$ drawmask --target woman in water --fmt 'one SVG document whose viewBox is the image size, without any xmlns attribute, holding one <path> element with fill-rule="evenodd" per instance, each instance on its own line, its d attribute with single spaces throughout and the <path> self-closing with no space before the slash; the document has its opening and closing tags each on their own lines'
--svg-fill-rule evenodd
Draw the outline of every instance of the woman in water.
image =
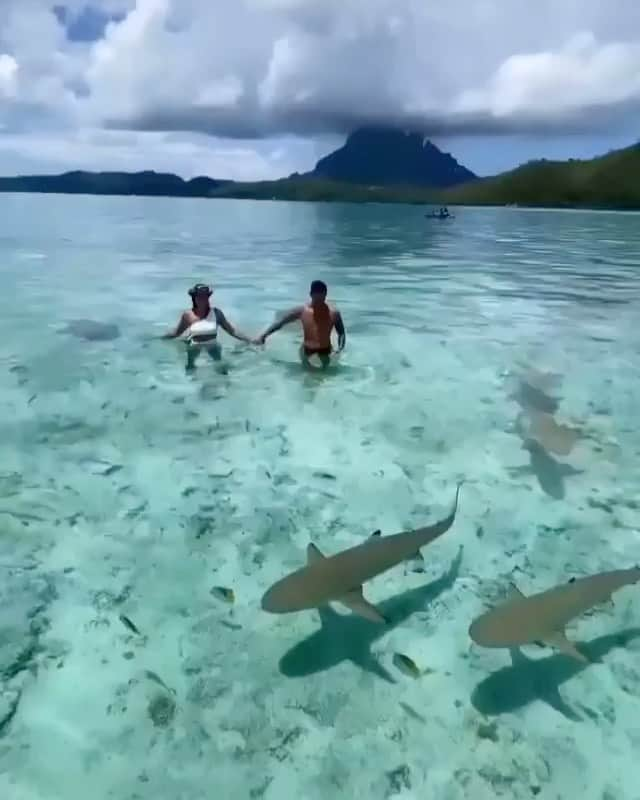
<svg viewBox="0 0 640 800">
<path fill-rule="evenodd" d="M 185 340 L 188 346 L 187 353 L 187 371 L 194 368 L 196 359 L 201 349 L 206 349 L 211 358 L 217 361 L 221 359 L 221 351 L 217 336 L 219 327 L 238 340 L 251 343 L 251 339 L 240 332 L 229 322 L 222 311 L 216 307 L 211 307 L 210 300 L 213 290 L 207 285 L 198 283 L 188 290 L 192 301 L 192 308 L 183 312 L 174 330 L 165 334 L 163 338 L 176 338 L 184 335 Z"/>
</svg>

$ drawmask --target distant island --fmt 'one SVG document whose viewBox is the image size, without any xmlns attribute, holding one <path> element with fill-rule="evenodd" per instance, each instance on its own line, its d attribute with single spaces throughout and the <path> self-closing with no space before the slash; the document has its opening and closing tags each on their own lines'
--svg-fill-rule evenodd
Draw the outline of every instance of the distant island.
<svg viewBox="0 0 640 800">
<path fill-rule="evenodd" d="M 5 192 L 59 193 L 66 194 L 162 196 L 181 197 L 207 197 L 218 188 L 228 185 L 230 181 L 218 180 L 203 176 L 186 181 L 177 175 L 147 171 L 133 173 L 121 172 L 94 172 L 73 171 L 58 175 L 42 175 L 7 177 L 0 177 L 0 191 Z"/>
<path fill-rule="evenodd" d="M 350 134 L 343 146 L 318 161 L 313 171 L 301 177 L 376 186 L 419 186 L 440 189 L 454 186 L 476 180 L 477 176 L 459 163 L 451 155 L 440 150 L 421 134 L 375 127 L 363 127 Z"/>
<path fill-rule="evenodd" d="M 419 133 L 375 128 L 361 128 L 350 135 L 342 147 L 319 160 L 313 171 L 268 181 L 240 182 L 202 176 L 187 180 L 173 174 L 145 171 L 132 173 L 71 171 L 60 175 L 37 175 L 0 178 L 0 192 L 21 192 L 100 195 L 122 195 L 305 201 L 366 202 L 453 205 L 514 205 L 534 207 L 566 207 L 640 209 L 640 143 L 590 160 L 533 161 L 507 172 L 481 179 Z"/>
</svg>

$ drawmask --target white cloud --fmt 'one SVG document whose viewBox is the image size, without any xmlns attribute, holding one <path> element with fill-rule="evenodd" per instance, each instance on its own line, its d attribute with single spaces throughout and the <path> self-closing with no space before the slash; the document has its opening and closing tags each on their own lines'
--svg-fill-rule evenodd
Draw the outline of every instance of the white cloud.
<svg viewBox="0 0 640 800">
<path fill-rule="evenodd" d="M 79 161 L 95 158 L 95 168 L 129 159 L 142 167 L 175 159 L 192 173 L 200 163 L 228 165 L 218 175 L 243 174 L 252 166 L 257 176 L 282 167 L 269 153 L 280 145 L 241 140 L 290 134 L 313 137 L 323 132 L 344 132 L 361 123 L 390 121 L 424 125 L 435 135 L 498 133 L 561 133 L 637 124 L 640 101 L 640 4 L 635 0 L 617 0 L 614 13 L 606 0 L 540 0 L 532 7 L 529 0 L 451 0 L 443 4 L 414 0 L 115 0 L 92 0 L 102 11 L 126 15 L 108 25 L 103 38 L 96 43 L 70 42 L 49 0 L 1 0 L 0 11 L 0 153 L 13 148 L 29 161 L 45 140 L 51 142 L 49 164 L 66 159 L 55 143 L 72 142 Z M 101 128 L 141 131 L 131 143 L 90 143 L 86 133 Z M 86 2 L 67 0 L 68 16 L 77 18 Z M 199 138 L 198 134 L 238 139 L 237 143 Z M 180 131 L 183 151 L 168 134 Z M 302 167 L 293 156 L 288 166 Z"/>
<path fill-rule="evenodd" d="M 148 169 L 179 174 L 186 178 L 203 175 L 240 180 L 253 180 L 268 179 L 295 171 L 298 165 L 296 160 L 290 161 L 291 152 L 272 142 L 217 141 L 215 146 L 211 146 L 211 140 L 203 135 L 118 131 L 107 131 L 99 129 L 83 129 L 77 131 L 36 133 L 26 136 L 22 134 L 0 133 L 0 174 L 14 172 L 24 174 L 31 172 L 57 173 L 75 169 L 129 171 Z M 309 147 L 303 162 L 308 163 L 315 155 Z"/>
<path fill-rule="evenodd" d="M 12 56 L 5 54 L 0 54 L 0 96 L 4 96 L 5 100 L 15 97 L 17 90 L 17 80 L 18 64 Z"/>
<path fill-rule="evenodd" d="M 503 62 L 483 89 L 464 92 L 458 98 L 457 107 L 460 112 L 490 113 L 496 119 L 513 118 L 521 114 L 529 118 L 537 116 L 542 120 L 565 116 L 569 120 L 577 111 L 591 112 L 595 109 L 615 108 L 623 103 L 640 102 L 640 42 L 622 43 L 617 42 L 600 44 L 591 32 L 580 32 L 570 38 L 558 52 L 543 52 L 513 55 Z"/>
</svg>

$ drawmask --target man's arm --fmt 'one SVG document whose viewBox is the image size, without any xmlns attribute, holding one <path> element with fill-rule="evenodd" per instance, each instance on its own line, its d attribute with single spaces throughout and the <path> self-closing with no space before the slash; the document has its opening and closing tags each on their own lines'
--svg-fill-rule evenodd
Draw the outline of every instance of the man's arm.
<svg viewBox="0 0 640 800">
<path fill-rule="evenodd" d="M 270 325 L 258 339 L 257 341 L 264 345 L 266 338 L 286 325 L 300 319 L 303 310 L 303 306 L 299 306 L 286 313 L 279 319 Z"/>
<path fill-rule="evenodd" d="M 183 312 L 175 328 L 172 330 L 164 334 L 161 338 L 167 339 L 176 338 L 180 336 L 189 326 L 188 316 L 186 312 Z"/>
<path fill-rule="evenodd" d="M 346 333 L 344 323 L 340 312 L 336 310 L 335 314 L 334 325 L 335 329 L 338 334 L 338 348 L 340 352 L 344 349 L 346 342 Z"/>
<path fill-rule="evenodd" d="M 253 341 L 249 337 L 237 330 L 227 319 L 224 314 L 220 309 L 216 308 L 214 311 L 219 326 L 232 337 L 247 343 L 251 343 Z"/>
</svg>

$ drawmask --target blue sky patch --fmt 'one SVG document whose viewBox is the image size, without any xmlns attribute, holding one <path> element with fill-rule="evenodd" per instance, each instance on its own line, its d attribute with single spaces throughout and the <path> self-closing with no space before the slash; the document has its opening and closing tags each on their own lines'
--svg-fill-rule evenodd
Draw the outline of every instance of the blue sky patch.
<svg viewBox="0 0 640 800">
<path fill-rule="evenodd" d="M 91 42 L 102 38 L 108 23 L 113 21 L 118 22 L 125 18 L 125 14 L 109 14 L 94 6 L 87 5 L 78 13 L 73 13 L 65 5 L 54 5 L 53 12 L 61 24 L 65 27 L 68 40 L 76 42 Z"/>
</svg>

